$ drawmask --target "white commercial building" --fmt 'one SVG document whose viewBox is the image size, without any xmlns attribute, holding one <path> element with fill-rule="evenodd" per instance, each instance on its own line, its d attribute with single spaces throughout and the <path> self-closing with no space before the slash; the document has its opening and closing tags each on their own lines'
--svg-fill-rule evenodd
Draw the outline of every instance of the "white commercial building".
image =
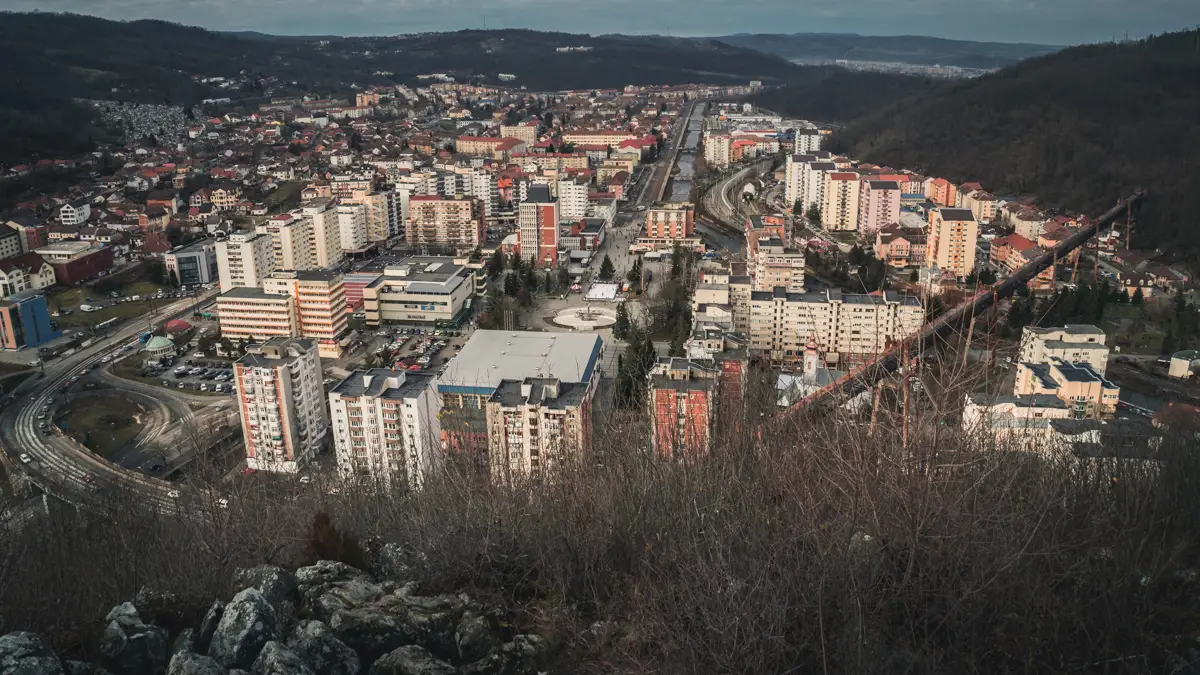
<svg viewBox="0 0 1200 675">
<path fill-rule="evenodd" d="M 265 279 L 274 269 L 275 260 L 272 237 L 261 233 L 238 233 L 230 236 L 227 240 L 218 242 L 216 246 L 219 278 L 221 291 L 225 292 L 238 287 L 260 287 Z"/>
<path fill-rule="evenodd" d="M 442 467 L 441 430 L 438 415 L 441 406 L 432 375 L 399 370 L 374 369 L 353 371 L 328 394 L 338 470 L 346 477 L 402 484 L 417 488 Z"/>
<path fill-rule="evenodd" d="M 1105 375 L 1110 348 L 1105 344 L 1106 334 L 1097 326 L 1082 324 L 1069 324 L 1062 327 L 1040 328 L 1028 326 L 1023 329 L 1018 362 L 1042 364 L 1047 363 L 1052 359 L 1058 359 L 1071 363 L 1089 363 L 1100 375 Z"/>
<path fill-rule="evenodd" d="M 324 394 L 321 367 L 316 345 L 311 340 L 277 337 L 249 347 L 246 355 L 236 362 L 234 372 L 248 468 L 260 470 L 294 473 L 311 460 L 323 446 L 330 425 Z"/>
</svg>

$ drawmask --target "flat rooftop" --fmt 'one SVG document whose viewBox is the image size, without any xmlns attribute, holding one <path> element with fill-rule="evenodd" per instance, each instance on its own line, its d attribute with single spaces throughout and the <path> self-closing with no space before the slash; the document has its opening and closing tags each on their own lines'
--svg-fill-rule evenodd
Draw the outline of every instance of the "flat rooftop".
<svg viewBox="0 0 1200 675">
<path fill-rule="evenodd" d="M 354 371 L 333 388 L 330 393 L 349 398 L 356 398 L 366 396 L 395 400 L 403 400 L 418 397 L 422 391 L 430 386 L 434 379 L 432 374 L 378 368 L 374 369 Z"/>
<path fill-rule="evenodd" d="M 597 365 L 603 342 L 598 335 L 552 332 L 478 330 L 471 337 L 460 353 L 449 362 L 445 371 L 439 378 L 439 392 L 491 395 L 504 379 L 522 381 L 528 378 L 556 378 L 565 384 L 590 381 Z"/>
</svg>

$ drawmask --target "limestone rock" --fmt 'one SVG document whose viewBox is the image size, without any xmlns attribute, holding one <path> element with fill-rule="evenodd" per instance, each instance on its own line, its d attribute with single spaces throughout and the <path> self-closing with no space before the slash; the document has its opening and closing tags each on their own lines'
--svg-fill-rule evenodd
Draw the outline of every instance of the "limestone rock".
<svg viewBox="0 0 1200 675">
<path fill-rule="evenodd" d="M 204 654 L 208 652 L 212 637 L 223 615 L 225 604 L 218 599 L 210 606 L 202 620 L 195 637 L 193 651 L 199 654 Z"/>
<path fill-rule="evenodd" d="M 475 612 L 467 611 L 459 622 L 454 635 L 457 654 L 459 661 L 468 663 L 476 661 L 486 656 L 495 647 L 495 641 L 490 623 L 486 617 Z"/>
<path fill-rule="evenodd" d="M 485 658 L 460 668 L 459 675 L 537 675 L 540 665 L 545 653 L 545 645 L 541 638 L 535 635 L 522 634 L 514 637 L 512 641 L 502 645 Z"/>
<path fill-rule="evenodd" d="M 277 566 L 263 565 L 258 567 L 237 569 L 234 576 L 234 586 L 239 589 L 256 588 L 274 608 L 281 623 L 288 623 L 295 613 L 296 604 L 299 598 L 299 589 L 296 576 Z"/>
<path fill-rule="evenodd" d="M 301 657 L 304 662 L 318 675 L 356 675 L 360 670 L 360 660 L 357 653 L 338 638 L 327 624 L 320 621 L 301 621 L 292 632 L 287 641 L 287 646 Z"/>
<path fill-rule="evenodd" d="M 375 662 L 370 671 L 370 675 L 456 675 L 456 669 L 449 664 L 436 658 L 427 650 L 420 646 L 410 645 L 393 650 Z"/>
<path fill-rule="evenodd" d="M 251 669 L 251 675 L 314 675 L 313 670 L 306 665 L 297 654 L 278 641 L 271 641 L 264 646 Z"/>
<path fill-rule="evenodd" d="M 144 623 L 141 619 L 137 609 L 132 603 L 126 602 L 110 611 L 106 619 L 107 624 L 101 640 L 100 651 L 115 671 L 127 675 L 160 675 L 165 672 L 168 660 L 168 635 L 165 629 Z"/>
<path fill-rule="evenodd" d="M 66 675 L 113 675 L 106 669 L 97 665 L 80 661 L 67 661 L 63 664 Z"/>
<path fill-rule="evenodd" d="M 7 675 L 64 675 L 64 670 L 61 662 L 41 636 L 31 632 L 15 632 L 0 636 L 0 673 Z"/>
<path fill-rule="evenodd" d="M 208 649 L 208 655 L 227 668 L 246 668 L 252 665 L 265 644 L 278 638 L 279 627 L 275 610 L 258 589 L 248 588 L 238 593 L 225 607 Z"/>
<path fill-rule="evenodd" d="M 212 658 L 188 651 L 181 651 L 172 656 L 166 675 L 227 675 L 226 670 Z"/>
</svg>

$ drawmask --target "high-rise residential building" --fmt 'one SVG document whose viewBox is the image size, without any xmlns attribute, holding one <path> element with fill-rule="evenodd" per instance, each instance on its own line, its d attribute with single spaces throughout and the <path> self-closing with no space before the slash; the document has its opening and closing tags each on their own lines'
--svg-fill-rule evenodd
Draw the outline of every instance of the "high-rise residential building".
<svg viewBox="0 0 1200 675">
<path fill-rule="evenodd" d="M 561 222 L 574 223 L 582 219 L 587 213 L 589 189 L 589 181 L 584 177 L 570 177 L 568 178 L 560 178 L 557 183 L 557 195 L 559 207 L 559 217 Z"/>
<path fill-rule="evenodd" d="M 249 347 L 246 354 L 234 364 L 234 374 L 248 467 L 257 470 L 295 473 L 313 458 L 325 442 L 329 427 L 329 420 L 324 393 L 322 372 L 316 346 L 310 340 L 282 337 L 277 337 Z"/>
<path fill-rule="evenodd" d="M 311 269 L 317 265 L 314 258 L 315 248 L 312 236 L 311 220 L 291 214 L 278 214 L 256 227 L 256 233 L 268 235 L 271 239 L 273 256 L 273 269 L 298 271 Z"/>
<path fill-rule="evenodd" d="M 825 178 L 824 201 L 822 211 L 822 228 L 832 231 L 856 230 L 858 224 L 858 216 L 860 192 L 859 185 L 859 174 L 851 172 L 827 172 Z"/>
<path fill-rule="evenodd" d="M 551 194 L 549 187 L 542 185 L 530 185 L 527 191 L 526 199 L 520 203 L 518 210 L 519 244 L 521 257 L 538 267 L 553 268 L 557 266 L 558 260 L 559 228 L 559 203 Z"/>
<path fill-rule="evenodd" d="M 517 138 L 530 147 L 538 143 L 540 122 L 535 119 L 530 119 L 514 125 L 500 125 L 500 137 L 505 138 Z"/>
<path fill-rule="evenodd" d="M 310 221 L 311 239 L 313 249 L 312 258 L 316 267 L 327 268 L 339 265 L 344 259 L 344 253 L 341 246 L 341 235 L 336 211 L 330 208 L 329 199 L 319 198 L 302 205 L 301 215 Z"/>
<path fill-rule="evenodd" d="M 367 230 L 366 207 L 361 204 L 353 204 L 343 203 L 336 208 L 340 245 L 344 253 L 354 253 L 364 251 L 369 245 Z"/>
<path fill-rule="evenodd" d="M 806 173 L 806 165 L 811 162 L 819 160 L 815 154 L 806 154 L 798 153 L 787 156 L 785 170 L 785 203 L 787 207 L 792 208 L 801 200 L 804 194 L 804 180 Z M 808 204 L 801 204 L 801 208 L 793 214 L 798 217 L 802 216 Z"/>
<path fill-rule="evenodd" d="M 178 283 L 187 285 L 219 282 L 220 276 L 217 252 L 217 241 L 213 239 L 204 239 L 171 250 L 164 254 L 164 266 L 168 275 L 173 275 Z"/>
<path fill-rule="evenodd" d="M 342 351 L 341 343 L 348 331 L 347 305 L 341 275 L 325 270 L 311 270 L 303 272 L 275 272 L 266 279 L 262 288 L 235 288 L 217 297 L 217 307 L 222 336 L 237 341 L 261 340 L 276 337 L 304 337 L 315 342 L 321 357 L 338 359 Z"/>
<path fill-rule="evenodd" d="M 750 349 L 769 356 L 773 363 L 801 362 L 808 341 L 813 340 L 829 361 L 857 363 L 867 361 L 920 330 L 924 322 L 924 309 L 916 297 L 902 296 L 893 291 L 885 291 L 880 294 L 845 294 L 836 289 L 811 293 L 788 293 L 782 287 L 770 291 L 755 291 L 751 294 L 749 314 Z"/>
<path fill-rule="evenodd" d="M 417 488 L 442 468 L 441 430 L 438 414 L 440 406 L 432 375 L 401 370 L 373 369 L 354 371 L 332 389 L 329 395 L 330 418 L 338 469 L 344 477 L 403 484 Z"/>
<path fill-rule="evenodd" d="M 794 150 L 798 154 L 815 152 L 821 150 L 822 136 L 819 130 L 814 128 L 798 128 L 795 133 Z"/>
<path fill-rule="evenodd" d="M 409 216 L 406 237 L 413 246 L 430 246 L 463 249 L 471 249 L 485 242 L 485 230 L 481 203 L 473 197 L 446 197 L 423 195 L 409 198 Z"/>
<path fill-rule="evenodd" d="M 789 293 L 804 292 L 806 254 L 804 250 L 786 246 L 777 238 L 758 242 L 752 263 L 754 291 L 771 291 L 777 287 L 782 287 Z"/>
<path fill-rule="evenodd" d="M 898 182 L 889 180 L 862 180 L 860 186 L 858 230 L 863 237 L 874 238 L 876 233 L 884 227 L 900 223 L 901 190 Z"/>
<path fill-rule="evenodd" d="M 943 272 L 949 271 L 961 278 L 971 274 L 975 266 L 978 225 L 972 212 L 967 209 L 941 207 L 931 210 L 926 259 L 930 266 L 936 265 Z"/>
<path fill-rule="evenodd" d="M 704 135 L 704 157 L 706 164 L 712 167 L 719 168 L 727 167 L 730 163 L 731 157 L 731 146 L 733 139 L 732 135 L 728 133 L 712 133 Z"/>
<path fill-rule="evenodd" d="M 645 213 L 645 237 L 652 239 L 680 240 L 693 237 L 695 232 L 695 213 L 694 204 L 687 202 L 672 202 L 656 204 L 647 209 Z"/>
<path fill-rule="evenodd" d="M 385 242 L 397 234 L 398 230 L 396 219 L 398 215 L 398 210 L 396 202 L 396 195 L 394 191 L 356 191 L 345 203 L 362 206 L 365 226 L 365 235 L 368 243 Z"/>
<path fill-rule="evenodd" d="M 1096 326 L 1083 324 L 1069 324 L 1062 327 L 1041 328 L 1029 326 L 1025 327 L 1022 332 L 1018 362 L 1045 363 L 1053 358 L 1072 363 L 1088 363 L 1101 375 L 1105 374 L 1110 349 L 1106 344 L 1106 333 Z"/>
<path fill-rule="evenodd" d="M 823 214 L 825 201 L 825 192 L 827 180 L 825 174 L 835 172 L 838 168 L 832 161 L 816 161 L 805 164 L 801 170 L 802 191 L 806 214 L 815 205 L 816 209 Z"/>
<path fill-rule="evenodd" d="M 441 425 L 444 445 L 451 456 L 497 479 L 539 472 L 567 453 L 581 452 L 588 448 L 592 399 L 600 377 L 603 342 L 599 336 L 586 334 L 477 330 L 438 379 L 437 389 L 442 399 Z"/>
<path fill-rule="evenodd" d="M 702 362 L 683 358 L 661 357 L 650 371 L 647 396 L 651 426 L 651 445 L 656 452 L 671 457 L 687 457 L 706 453 L 710 445 L 721 370 L 710 361 Z"/>
<path fill-rule="evenodd" d="M 469 313 L 472 299 L 484 291 L 486 280 L 452 258 L 432 256 L 413 256 L 386 266 L 384 272 L 361 289 L 366 323 L 372 327 L 384 324 L 432 325 L 437 324 L 459 324 Z"/>
<path fill-rule="evenodd" d="M 216 247 L 220 288 L 223 293 L 239 287 L 257 288 L 274 269 L 274 256 L 272 239 L 269 235 L 257 233 L 234 233 L 226 240 L 217 243 Z"/>
<path fill-rule="evenodd" d="M 957 203 L 957 186 L 953 183 L 944 178 L 937 178 L 935 179 L 929 179 L 926 184 L 926 196 L 931 201 L 943 207 L 954 207 Z"/>
</svg>

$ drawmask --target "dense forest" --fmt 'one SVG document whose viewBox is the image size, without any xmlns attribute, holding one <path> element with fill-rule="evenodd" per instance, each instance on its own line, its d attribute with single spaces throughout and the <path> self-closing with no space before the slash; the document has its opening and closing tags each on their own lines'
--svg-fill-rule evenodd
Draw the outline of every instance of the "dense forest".
<svg viewBox="0 0 1200 675">
<path fill-rule="evenodd" d="M 892 101 L 849 123 L 833 137 L 833 149 L 867 161 L 911 169 L 960 181 L 977 180 L 1002 195 L 1033 195 L 1045 206 L 1096 214 L 1139 186 L 1147 188 L 1149 200 L 1140 213 L 1138 246 L 1156 246 L 1184 258 L 1200 251 L 1193 221 L 1200 210 L 1200 191 L 1196 190 L 1200 162 L 1200 30 L 1163 35 L 1136 42 L 1082 46 L 1022 62 L 977 79 L 913 88 L 910 95 L 880 97 Z M 786 87 L 762 94 L 761 103 L 788 113 L 821 118 L 823 102 L 812 100 L 805 88 Z M 884 77 L 875 84 L 876 91 L 902 92 L 907 86 Z M 834 110 L 828 119 L 848 119 Z"/>
<path fill-rule="evenodd" d="M 836 66 L 801 67 L 786 86 L 768 88 L 748 98 L 752 103 L 770 110 L 821 122 L 848 122 L 873 113 L 898 100 L 931 94 L 946 86 L 946 81 L 916 76 L 884 73 L 850 71 Z"/>
<path fill-rule="evenodd" d="M 794 34 L 740 34 L 717 37 L 713 39 L 735 46 L 752 49 L 794 61 L 818 63 L 836 60 L 873 61 L 928 65 L 950 65 L 969 68 L 990 69 L 1012 64 L 1023 59 L 1050 54 L 1062 47 L 1052 45 L 963 41 L 923 36 L 866 36 L 846 34 L 798 33 Z"/>
</svg>

